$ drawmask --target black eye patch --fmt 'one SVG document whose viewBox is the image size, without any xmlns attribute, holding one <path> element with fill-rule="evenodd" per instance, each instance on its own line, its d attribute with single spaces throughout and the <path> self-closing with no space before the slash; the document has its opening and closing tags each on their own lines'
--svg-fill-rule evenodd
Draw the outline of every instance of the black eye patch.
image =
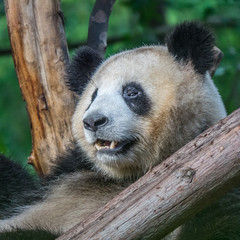
<svg viewBox="0 0 240 240">
<path fill-rule="evenodd" d="M 98 89 L 95 89 L 95 90 L 92 95 L 91 98 L 91 102 L 85 111 L 87 111 L 95 99 L 97 95 Z"/>
<path fill-rule="evenodd" d="M 94 101 L 97 95 L 98 89 L 96 88 L 92 95 L 91 99 L 91 103 Z"/>
<path fill-rule="evenodd" d="M 147 115 L 151 109 L 151 102 L 149 98 L 144 91 L 140 84 L 133 82 L 126 84 L 122 89 L 122 95 L 124 100 L 130 109 L 135 113 L 142 116 Z"/>
</svg>

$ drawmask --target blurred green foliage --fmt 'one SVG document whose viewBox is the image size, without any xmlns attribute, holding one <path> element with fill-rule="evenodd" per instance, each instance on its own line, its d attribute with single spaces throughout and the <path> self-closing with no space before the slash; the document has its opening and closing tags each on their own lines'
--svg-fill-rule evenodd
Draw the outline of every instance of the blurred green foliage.
<svg viewBox="0 0 240 240">
<path fill-rule="evenodd" d="M 199 20 L 209 25 L 215 33 L 217 45 L 224 53 L 224 58 L 214 77 L 215 82 L 219 89 L 229 113 L 240 106 L 240 0 L 177 0 L 117 0 L 115 4 L 110 18 L 108 35 L 109 43 L 106 55 L 107 57 L 118 51 L 142 45 L 142 44 L 163 43 L 164 35 L 177 23 L 187 20 Z M 0 151 L 14 158 L 25 161 L 31 150 L 31 143 L 30 128 L 24 103 L 21 96 L 11 56 L 3 52 L 10 48 L 7 30 L 7 26 L 3 2 L 4 1 L 0 0 Z M 66 35 L 71 52 L 72 52 L 71 46 L 75 46 L 82 42 L 86 42 L 88 27 L 88 20 L 94 4 L 94 0 L 87 1 L 63 0 L 61 2 L 65 20 Z"/>
</svg>

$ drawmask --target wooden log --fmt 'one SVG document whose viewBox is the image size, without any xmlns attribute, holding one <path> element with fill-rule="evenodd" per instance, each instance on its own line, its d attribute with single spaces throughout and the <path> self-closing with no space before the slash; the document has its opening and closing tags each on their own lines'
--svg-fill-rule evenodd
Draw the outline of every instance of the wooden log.
<svg viewBox="0 0 240 240">
<path fill-rule="evenodd" d="M 208 205 L 214 200 L 218 198 L 235 186 L 240 183 L 240 108 L 232 114 L 204 132 L 199 136 L 156 167 L 151 170 L 136 182 L 130 186 L 87 219 L 77 225 L 57 240 L 94 239 L 102 240 L 109 239 L 146 239 L 154 237 L 160 239 L 179 226 L 196 213 Z"/>
<path fill-rule="evenodd" d="M 5 6 L 12 52 L 15 66 L 23 98 L 26 102 L 31 125 L 32 143 L 33 144 L 31 156 L 29 158 L 29 163 L 33 165 L 39 174 L 44 174 L 50 171 L 50 159 L 54 159 L 56 155 L 64 151 L 66 146 L 72 141 L 71 124 L 71 119 L 74 109 L 74 97 L 70 91 L 65 87 L 64 74 L 64 69 L 69 60 L 67 47 L 61 13 L 59 0 L 44 1 L 32 0 L 23 0 L 19 1 L 11 0 L 5 0 Z"/>
</svg>

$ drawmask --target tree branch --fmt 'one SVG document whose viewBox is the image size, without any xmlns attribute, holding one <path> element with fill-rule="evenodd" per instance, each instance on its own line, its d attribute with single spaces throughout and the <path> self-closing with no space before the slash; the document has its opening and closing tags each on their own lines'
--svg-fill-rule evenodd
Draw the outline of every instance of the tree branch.
<svg viewBox="0 0 240 240">
<path fill-rule="evenodd" d="M 96 0 L 94 7 L 89 20 L 89 25 L 88 34 L 87 45 L 94 49 L 95 50 L 104 58 L 105 53 L 107 46 L 107 40 L 108 22 L 110 14 L 111 14 L 112 8 L 115 2 L 115 0 Z"/>
<path fill-rule="evenodd" d="M 64 78 L 64 72 L 65 66 L 68 62 L 68 52 L 62 20 L 59 13 L 61 13 L 59 0 L 43 1 L 33 0 L 25 1 L 5 0 L 5 4 L 10 40 L 15 67 L 23 97 L 27 104 L 27 108 L 31 124 L 31 130 L 33 146 L 32 152 L 28 162 L 33 165 L 39 174 L 43 174 L 50 171 L 50 159 L 54 159 L 56 155 L 64 151 L 69 141 L 72 141 L 71 124 L 71 119 L 74 109 L 74 98 L 71 92 L 66 88 Z"/>
<path fill-rule="evenodd" d="M 239 183 L 240 173 L 240 108 L 232 114 L 207 130 L 158 166 L 151 170 L 136 182 L 130 186 L 83 222 L 81 222 L 57 240 L 94 239 L 128 239 L 157 237 L 160 239 L 169 233 L 199 211 Z"/>
</svg>

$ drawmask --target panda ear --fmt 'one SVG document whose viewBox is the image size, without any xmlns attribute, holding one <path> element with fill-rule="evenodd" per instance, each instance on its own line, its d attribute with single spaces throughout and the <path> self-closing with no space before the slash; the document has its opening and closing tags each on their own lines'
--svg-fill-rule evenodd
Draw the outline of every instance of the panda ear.
<svg viewBox="0 0 240 240">
<path fill-rule="evenodd" d="M 166 40 L 167 47 L 170 53 L 174 56 L 177 61 L 185 62 L 186 63 L 190 61 L 193 64 L 195 71 L 201 74 L 204 74 L 213 67 L 214 61 L 214 38 L 212 35 L 210 30 L 205 27 L 201 24 L 196 22 L 184 22 L 176 27 L 167 37 Z"/>
<path fill-rule="evenodd" d="M 81 47 L 77 49 L 72 59 L 72 60 L 67 68 L 66 83 L 70 90 L 75 92 L 79 95 L 81 95 L 89 81 L 90 81 L 91 77 L 103 60 L 99 54 L 91 48 L 86 46 L 85 47 Z"/>
</svg>

